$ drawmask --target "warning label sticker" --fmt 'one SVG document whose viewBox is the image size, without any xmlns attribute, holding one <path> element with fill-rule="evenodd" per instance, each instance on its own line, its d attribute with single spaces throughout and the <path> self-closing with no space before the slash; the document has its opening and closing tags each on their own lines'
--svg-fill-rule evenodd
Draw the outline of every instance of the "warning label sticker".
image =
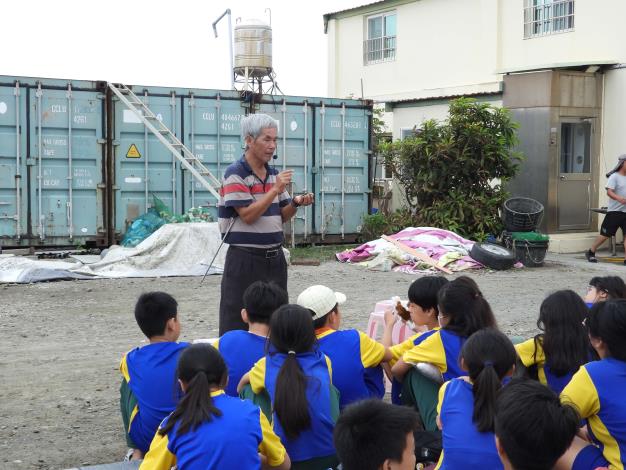
<svg viewBox="0 0 626 470">
<path fill-rule="evenodd" d="M 141 156 L 136 145 L 135 144 L 131 144 L 126 154 L 126 158 L 140 158 Z"/>
</svg>

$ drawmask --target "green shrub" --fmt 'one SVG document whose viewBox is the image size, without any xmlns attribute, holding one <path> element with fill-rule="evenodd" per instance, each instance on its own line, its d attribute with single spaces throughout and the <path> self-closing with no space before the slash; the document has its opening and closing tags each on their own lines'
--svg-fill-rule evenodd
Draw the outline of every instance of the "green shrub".
<svg viewBox="0 0 626 470">
<path fill-rule="evenodd" d="M 409 226 L 415 225 L 415 218 L 408 209 L 401 209 L 388 215 L 378 212 L 364 217 L 361 240 L 365 242 L 379 238 L 384 234 L 391 234 L 396 233 Z"/>
<path fill-rule="evenodd" d="M 456 232 L 465 237 L 482 241 L 490 234 L 497 234 L 503 229 L 498 210 L 509 195 L 502 186 L 517 173 L 522 154 L 512 151 L 517 142 L 516 130 L 517 124 L 512 121 L 508 110 L 466 98 L 451 101 L 448 120 L 441 122 L 430 120 L 415 128 L 413 136 L 400 141 L 384 144 L 381 149 L 387 166 L 402 186 L 406 197 L 407 208 L 415 225 L 438 227 Z"/>
</svg>

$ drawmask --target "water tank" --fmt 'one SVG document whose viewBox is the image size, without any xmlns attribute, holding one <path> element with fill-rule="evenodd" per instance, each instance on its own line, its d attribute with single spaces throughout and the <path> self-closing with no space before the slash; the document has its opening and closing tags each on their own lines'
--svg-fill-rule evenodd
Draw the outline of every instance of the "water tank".
<svg viewBox="0 0 626 470">
<path fill-rule="evenodd" d="M 269 75 L 272 70 L 272 33 L 271 26 L 260 20 L 254 19 L 249 19 L 237 24 L 234 29 L 234 73 L 238 75 L 245 75 L 245 67 L 248 67 L 248 75 L 252 77 L 261 77 Z"/>
</svg>

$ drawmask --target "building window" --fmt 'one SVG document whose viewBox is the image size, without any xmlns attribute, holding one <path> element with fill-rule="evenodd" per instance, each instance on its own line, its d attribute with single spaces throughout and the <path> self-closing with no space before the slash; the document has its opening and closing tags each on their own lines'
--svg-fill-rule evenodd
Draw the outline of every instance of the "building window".
<svg viewBox="0 0 626 470">
<path fill-rule="evenodd" d="M 389 12 L 368 17 L 366 23 L 366 38 L 363 44 L 363 57 L 365 65 L 395 60 L 396 50 L 396 12 Z"/>
<path fill-rule="evenodd" d="M 574 6 L 575 0 L 524 0 L 524 38 L 529 38 L 562 32 L 570 31 L 574 29 Z"/>
</svg>

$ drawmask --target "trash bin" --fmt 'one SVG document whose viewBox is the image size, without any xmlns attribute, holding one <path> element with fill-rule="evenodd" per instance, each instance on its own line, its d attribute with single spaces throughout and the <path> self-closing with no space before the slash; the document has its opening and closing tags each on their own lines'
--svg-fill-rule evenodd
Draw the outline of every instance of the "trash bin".
<svg viewBox="0 0 626 470">
<path fill-rule="evenodd" d="M 539 267 L 543 265 L 549 244 L 549 236 L 538 232 L 505 232 L 503 234 L 503 242 L 505 246 L 514 252 L 516 260 L 520 262 L 525 266 L 530 267 Z"/>
</svg>

